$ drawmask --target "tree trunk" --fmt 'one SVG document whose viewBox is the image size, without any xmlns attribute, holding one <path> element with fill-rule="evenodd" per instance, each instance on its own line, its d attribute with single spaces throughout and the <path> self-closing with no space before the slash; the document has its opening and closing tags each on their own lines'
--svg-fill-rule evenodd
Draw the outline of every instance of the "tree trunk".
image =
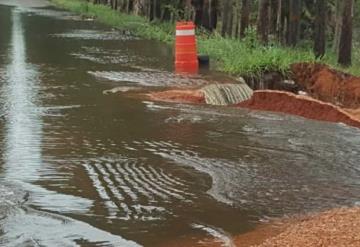
<svg viewBox="0 0 360 247">
<path fill-rule="evenodd" d="M 231 2 L 229 16 L 229 20 L 228 25 L 227 32 L 226 32 L 228 37 L 232 37 L 233 33 L 234 16 L 235 12 L 234 14 L 234 3 L 232 0 Z"/>
<path fill-rule="evenodd" d="M 333 44 L 332 49 L 334 53 L 338 54 L 339 48 L 340 38 L 342 22 L 343 3 L 343 0 L 336 0 L 335 5 L 335 30 Z"/>
<path fill-rule="evenodd" d="M 269 14 L 270 0 L 260 0 L 259 5 L 258 22 L 257 26 L 257 30 L 258 36 L 260 40 L 263 44 L 267 44 L 268 43 L 269 25 Z"/>
<path fill-rule="evenodd" d="M 120 9 L 122 12 L 126 12 L 127 4 L 127 0 L 126 2 L 125 0 L 121 2 Z"/>
<path fill-rule="evenodd" d="M 270 22 L 270 26 L 269 30 L 270 34 L 275 34 L 277 30 L 277 26 L 278 8 L 279 1 L 277 0 L 271 0 L 270 3 L 270 16 L 269 18 Z"/>
<path fill-rule="evenodd" d="M 216 28 L 217 22 L 217 0 L 192 0 L 191 3 L 195 10 L 195 16 L 194 21 L 197 26 L 201 26 L 210 31 L 211 31 Z"/>
<path fill-rule="evenodd" d="M 153 12 L 154 14 L 153 9 L 153 0 L 149 0 L 147 3 L 147 16 L 150 22 L 151 21 L 154 19 Z"/>
<path fill-rule="evenodd" d="M 160 0 L 152 0 L 153 5 L 152 8 L 153 12 L 152 16 L 153 14 L 153 19 L 160 19 L 161 17 L 161 13 Z"/>
<path fill-rule="evenodd" d="M 133 9 L 133 0 L 127 0 L 126 12 L 129 13 L 131 13 Z"/>
<path fill-rule="evenodd" d="M 138 15 L 142 15 L 146 14 L 146 1 L 144 0 L 135 0 L 134 3 L 134 8 L 133 6 L 134 12 L 134 14 Z"/>
<path fill-rule="evenodd" d="M 204 12 L 203 3 L 205 1 L 201 0 L 192 0 L 192 5 L 194 6 L 195 12 L 195 21 L 196 26 L 200 26 L 202 25 L 203 17 L 203 10 Z"/>
<path fill-rule="evenodd" d="M 209 16 L 209 30 L 211 31 L 215 29 L 216 29 L 217 23 L 218 0 L 209 0 L 209 10 L 208 8 Z"/>
<path fill-rule="evenodd" d="M 236 1 L 235 6 L 236 4 L 235 9 L 235 17 L 236 15 L 235 22 L 235 32 L 234 37 L 239 37 L 240 20 L 241 16 L 241 1 Z"/>
<path fill-rule="evenodd" d="M 353 17 L 353 0 L 343 0 L 344 2 L 343 14 L 342 21 L 342 26 L 340 38 L 339 53 L 338 59 L 338 63 L 343 66 L 351 66 L 352 45 L 353 25 L 352 21 Z"/>
<path fill-rule="evenodd" d="M 225 37 L 229 29 L 230 21 L 230 15 L 232 14 L 232 10 L 231 8 L 232 4 L 232 0 L 225 0 L 224 3 L 223 7 L 222 20 L 222 26 L 221 35 Z"/>
<path fill-rule="evenodd" d="M 314 53 L 316 58 L 320 58 L 324 56 L 325 54 L 326 36 L 326 18 L 327 4 L 327 0 L 316 0 L 316 17 L 315 21 L 314 38 L 315 43 L 314 44 Z"/>
<path fill-rule="evenodd" d="M 282 41 L 283 27 L 283 14 L 282 8 L 283 10 L 282 0 L 278 0 L 277 9 L 277 21 L 276 26 L 277 38 L 280 43 Z"/>
<path fill-rule="evenodd" d="M 209 7 L 209 0 L 204 0 L 204 2 L 202 8 L 203 8 L 202 13 L 203 13 L 202 15 L 202 19 L 201 24 L 205 29 L 209 30 L 210 28 L 210 24 Z"/>
<path fill-rule="evenodd" d="M 290 6 L 289 11 L 290 9 L 289 16 L 289 30 L 288 45 L 292 46 L 296 46 L 296 45 L 298 41 L 299 33 L 299 29 L 301 10 L 301 0 L 290 0 Z"/>
<path fill-rule="evenodd" d="M 244 38 L 245 36 L 246 29 L 247 29 L 249 25 L 250 9 L 250 1 L 252 0 L 242 0 L 241 14 L 240 27 L 240 38 Z"/>
</svg>

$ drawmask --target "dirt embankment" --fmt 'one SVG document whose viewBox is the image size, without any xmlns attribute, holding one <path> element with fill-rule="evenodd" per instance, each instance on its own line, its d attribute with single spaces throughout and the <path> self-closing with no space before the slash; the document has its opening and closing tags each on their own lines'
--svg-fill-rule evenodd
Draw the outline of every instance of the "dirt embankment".
<svg viewBox="0 0 360 247">
<path fill-rule="evenodd" d="M 239 107 L 267 111 L 279 112 L 296 115 L 315 120 L 334 122 L 341 122 L 351 126 L 360 128 L 360 77 L 355 77 L 335 70 L 325 65 L 309 63 L 299 63 L 291 66 L 292 77 L 301 88 L 308 93 L 309 96 L 303 96 L 288 92 L 272 90 L 261 90 L 255 91 L 251 99 L 236 105 Z M 171 90 L 160 92 L 149 93 L 148 96 L 153 100 L 186 103 L 190 103 L 201 104 L 205 103 L 205 95 L 201 89 L 193 89 L 179 90 Z"/>
<path fill-rule="evenodd" d="M 254 92 L 253 97 L 249 100 L 238 104 L 235 106 L 249 109 L 267 111 L 280 112 L 304 117 L 310 119 L 333 122 L 341 122 L 347 125 L 360 128 L 360 109 L 343 109 L 335 105 L 318 100 L 308 96 L 295 95 L 295 94 L 287 92 L 270 90 L 259 90 Z M 153 100 L 173 102 L 201 104 L 205 103 L 205 95 L 199 90 L 169 90 L 167 91 L 151 93 L 147 95 Z"/>
<path fill-rule="evenodd" d="M 296 95 L 291 93 L 279 91 L 267 90 L 262 90 L 258 91 L 255 91 L 253 97 L 249 100 L 238 104 L 237 106 L 250 109 L 280 112 L 296 115 L 311 119 L 323 121 L 336 122 L 341 122 L 351 126 L 360 128 L 360 121 L 352 114 L 332 104 L 317 100 L 307 96 Z"/>
<path fill-rule="evenodd" d="M 298 63 L 291 66 L 292 79 L 298 84 L 303 87 L 308 94 L 314 98 L 340 106 L 344 108 L 356 108 L 360 107 L 360 77 L 356 77 L 333 69 L 326 65 L 310 63 Z"/>
<path fill-rule="evenodd" d="M 310 97 L 297 95 L 287 92 L 263 90 L 255 91 L 254 95 L 249 101 L 238 104 L 239 107 L 243 107 L 251 109 L 279 112 L 300 116 L 311 119 L 333 122 L 341 122 L 351 126 L 360 128 L 360 77 L 355 77 L 351 75 L 332 69 L 326 65 L 310 63 L 300 63 L 291 65 L 292 78 Z"/>
</svg>

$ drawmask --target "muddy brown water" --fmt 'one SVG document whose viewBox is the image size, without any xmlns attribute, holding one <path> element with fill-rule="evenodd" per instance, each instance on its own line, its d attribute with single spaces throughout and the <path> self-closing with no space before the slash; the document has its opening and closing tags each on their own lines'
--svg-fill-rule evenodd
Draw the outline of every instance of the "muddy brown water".
<svg viewBox="0 0 360 247">
<path fill-rule="evenodd" d="M 198 246 L 206 246 L 212 239 L 224 246 L 233 246 L 231 236 L 249 232 L 260 222 L 269 218 L 320 210 L 340 206 L 351 206 L 360 202 L 360 131 L 341 124 L 323 123 L 290 116 L 229 108 L 151 102 L 140 98 L 129 97 L 125 94 L 103 95 L 101 91 L 121 86 L 154 89 L 165 87 L 181 87 L 233 79 L 215 72 L 205 72 L 195 77 L 173 75 L 172 70 L 172 48 L 160 43 L 136 38 L 125 32 L 116 31 L 90 21 L 83 21 L 69 13 L 49 8 L 30 8 L 27 4 L 14 7 L 0 5 L 0 152 L 0 246 L 168 246 L 176 242 L 192 243 Z"/>
</svg>

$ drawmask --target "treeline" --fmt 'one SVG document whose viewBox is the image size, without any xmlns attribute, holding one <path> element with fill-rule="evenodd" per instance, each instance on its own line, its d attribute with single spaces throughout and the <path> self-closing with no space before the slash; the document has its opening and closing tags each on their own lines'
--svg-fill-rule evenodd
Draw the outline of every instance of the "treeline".
<svg viewBox="0 0 360 247">
<path fill-rule="evenodd" d="M 193 20 L 197 26 L 211 32 L 216 31 L 225 37 L 243 39 L 248 34 L 247 30 L 256 30 L 258 40 L 265 45 L 276 43 L 292 47 L 312 44 L 316 59 L 324 56 L 328 48 L 338 55 L 338 64 L 350 67 L 352 54 L 353 24 L 355 0 L 86 0 L 95 4 L 105 4 L 116 10 L 127 13 L 145 16 L 151 21 L 162 21 Z"/>
</svg>

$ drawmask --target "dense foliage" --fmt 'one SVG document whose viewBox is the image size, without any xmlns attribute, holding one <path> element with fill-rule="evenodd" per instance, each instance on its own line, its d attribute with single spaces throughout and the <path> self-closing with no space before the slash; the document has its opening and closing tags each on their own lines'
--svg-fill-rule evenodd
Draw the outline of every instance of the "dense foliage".
<svg viewBox="0 0 360 247">
<path fill-rule="evenodd" d="M 352 49 L 353 45 L 353 32 L 358 16 L 358 3 L 354 0 L 196 0 L 53 0 L 54 2 L 72 10 L 76 9 L 80 13 L 91 15 L 108 24 L 121 28 L 130 28 L 135 29 L 137 33 L 145 37 L 169 42 L 173 41 L 174 22 L 181 20 L 192 20 L 197 24 L 199 31 L 198 39 L 200 52 L 206 53 L 219 61 L 222 70 L 234 73 L 256 73 L 260 71 L 271 69 L 281 71 L 286 71 L 290 63 L 301 61 L 319 61 L 336 66 L 340 65 L 344 67 L 353 66 L 346 70 L 359 75 L 359 62 L 357 50 Z"/>
</svg>

